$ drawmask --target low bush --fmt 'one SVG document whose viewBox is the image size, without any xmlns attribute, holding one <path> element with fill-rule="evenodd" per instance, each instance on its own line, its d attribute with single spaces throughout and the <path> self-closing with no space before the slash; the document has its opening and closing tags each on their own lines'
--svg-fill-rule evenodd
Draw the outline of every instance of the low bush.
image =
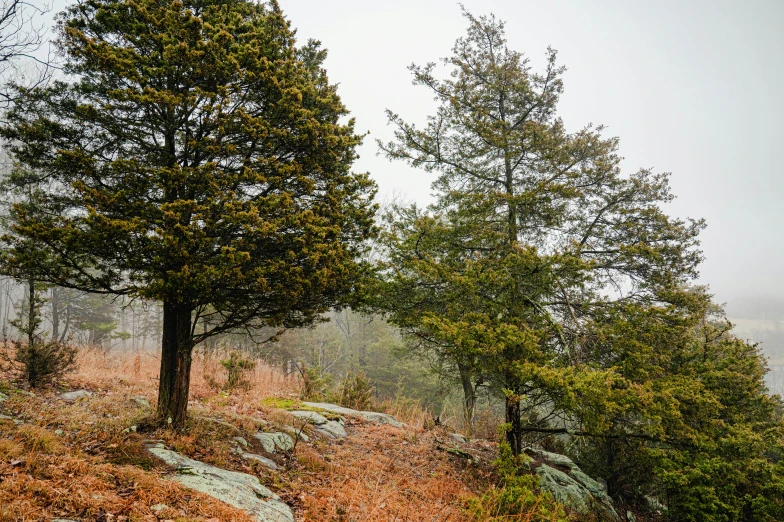
<svg viewBox="0 0 784 522">
<path fill-rule="evenodd" d="M 10 349 L 4 353 L 5 369 L 12 371 L 34 388 L 50 384 L 76 368 L 76 359 L 78 351 L 76 347 L 59 341 L 45 341 L 39 338 L 34 338 L 32 342 L 12 341 Z"/>
<path fill-rule="evenodd" d="M 339 405 L 358 410 L 365 410 L 370 409 L 373 399 L 375 393 L 375 389 L 364 373 L 354 373 L 350 372 L 346 376 L 339 384 L 334 399 Z"/>
<path fill-rule="evenodd" d="M 499 458 L 493 463 L 497 466 L 498 484 L 493 486 L 478 498 L 472 498 L 467 501 L 467 509 L 473 520 L 485 522 L 508 520 L 521 520 L 535 522 L 564 522 L 568 520 L 563 509 L 550 494 L 539 490 L 537 477 L 527 472 L 524 455 L 514 456 L 508 444 L 501 443 L 499 449 Z"/>
<path fill-rule="evenodd" d="M 227 391 L 233 391 L 239 389 L 250 389 L 251 383 L 247 374 L 255 368 L 255 362 L 245 357 L 237 351 L 232 351 L 227 359 L 221 360 L 220 364 L 227 370 L 228 374 L 227 380 L 223 387 Z"/>
</svg>

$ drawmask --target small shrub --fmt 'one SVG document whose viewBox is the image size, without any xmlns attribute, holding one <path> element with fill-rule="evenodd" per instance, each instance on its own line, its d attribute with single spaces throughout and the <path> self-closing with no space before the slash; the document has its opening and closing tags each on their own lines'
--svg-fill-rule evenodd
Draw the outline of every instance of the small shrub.
<svg viewBox="0 0 784 522">
<path fill-rule="evenodd" d="M 324 399 L 332 377 L 317 366 L 305 367 L 303 363 L 300 368 L 300 372 L 302 379 L 302 383 L 301 398 L 304 400 L 319 401 Z"/>
<path fill-rule="evenodd" d="M 11 363 L 11 367 L 33 388 L 49 384 L 76 369 L 77 348 L 62 342 L 54 341 L 45 341 L 37 338 L 30 342 L 25 343 L 18 341 L 12 342 L 14 354 L 5 358 Z"/>
<path fill-rule="evenodd" d="M 466 503 L 469 514 L 474 521 L 490 521 L 513 520 L 566 522 L 567 518 L 562 507 L 556 503 L 550 494 L 539 490 L 537 477 L 525 472 L 525 456 L 513 456 L 509 444 L 501 443 L 499 447 L 500 453 L 499 457 L 495 462 L 499 478 L 499 484 L 492 487 L 480 497 L 468 499 Z"/>
<path fill-rule="evenodd" d="M 339 384 L 335 399 L 337 403 L 342 406 L 358 410 L 364 410 L 369 409 L 373 399 L 375 389 L 365 375 L 361 373 L 349 373 Z"/>
<path fill-rule="evenodd" d="M 246 375 L 255 368 L 255 362 L 244 357 L 236 351 L 232 351 L 229 355 L 229 359 L 221 360 L 220 363 L 228 372 L 228 377 L 223 390 L 230 391 L 238 389 L 248 390 L 251 385 L 250 380 Z"/>
</svg>

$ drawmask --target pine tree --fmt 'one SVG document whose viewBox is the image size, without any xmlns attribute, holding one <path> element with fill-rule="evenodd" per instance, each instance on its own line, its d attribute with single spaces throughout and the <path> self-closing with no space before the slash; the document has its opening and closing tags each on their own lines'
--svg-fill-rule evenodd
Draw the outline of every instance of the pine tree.
<svg viewBox="0 0 784 522">
<path fill-rule="evenodd" d="M 451 56 L 443 60 L 451 75 L 438 80 L 436 63 L 411 67 L 415 83 L 433 91 L 439 107 L 422 130 L 389 111 L 389 122 L 396 128 L 394 141 L 379 144 L 388 157 L 438 174 L 433 185 L 438 201 L 425 212 L 410 209 L 394 215 L 387 242 L 392 261 L 387 265 L 390 319 L 450 361 L 461 372 L 468 407 L 472 402 L 472 386 L 491 377 L 507 397 L 508 440 L 516 454 L 521 450 L 521 433 L 546 421 L 537 417 L 541 404 L 558 405 L 570 376 L 588 363 L 584 342 L 591 317 L 613 301 L 657 302 L 669 287 L 687 282 L 695 274 L 700 255 L 696 237 L 704 223 L 669 218 L 659 207 L 671 199 L 666 175 L 643 170 L 627 176 L 621 173 L 617 139 L 602 137 L 602 127 L 587 126 L 570 134 L 556 114 L 564 69 L 556 64 L 556 52 L 549 48 L 544 73 L 533 72 L 527 58 L 506 46 L 504 24 L 492 17 L 477 18 L 464 11 L 469 23 L 468 35 L 457 40 Z M 543 417 L 555 419 L 563 412 L 549 411 Z"/>
<path fill-rule="evenodd" d="M 367 176 L 349 171 L 361 139 L 321 65 L 326 55 L 317 41 L 298 48 L 291 28 L 276 2 L 261 4 L 248 0 L 87 0 L 69 7 L 59 18 L 57 46 L 66 58 L 65 72 L 77 79 L 28 91 L 12 109 L 2 133 L 22 168 L 11 179 L 17 187 L 36 187 L 33 195 L 13 208 L 13 229 L 4 238 L 4 266 L 11 271 L 24 264 L 23 245 L 34 241 L 44 261 L 35 266 L 37 280 L 70 288 L 162 302 L 163 332 L 157 417 L 181 428 L 186 418 L 192 347 L 212 336 L 246 327 L 307 325 L 331 307 L 344 303 L 367 271 L 359 259 L 374 231 L 374 186 Z"/>
</svg>

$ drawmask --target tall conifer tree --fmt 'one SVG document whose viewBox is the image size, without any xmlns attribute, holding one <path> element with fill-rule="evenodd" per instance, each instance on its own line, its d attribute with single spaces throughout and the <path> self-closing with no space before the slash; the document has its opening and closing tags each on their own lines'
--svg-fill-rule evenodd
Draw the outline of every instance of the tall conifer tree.
<svg viewBox="0 0 784 522">
<path fill-rule="evenodd" d="M 343 304 L 362 279 L 366 266 L 359 260 L 373 231 L 373 184 L 366 175 L 350 172 L 361 139 L 322 67 L 325 53 L 316 41 L 297 48 L 293 31 L 275 1 L 263 5 L 250 0 L 84 0 L 68 8 L 59 18 L 57 46 L 66 58 L 65 70 L 74 80 L 27 92 L 13 108 L 2 132 L 21 168 L 11 180 L 18 187 L 36 187 L 29 199 L 14 207 L 12 232 L 3 238 L 5 269 L 18 269 L 25 263 L 24 246 L 34 243 L 41 252 L 35 270 L 38 280 L 76 289 L 160 301 L 163 306 L 163 333 L 158 408 L 159 419 L 181 428 L 186 416 L 192 347 L 211 336 L 244 327 L 308 325 L 329 308 Z"/>
<path fill-rule="evenodd" d="M 415 83 L 432 91 L 439 106 L 424 128 L 418 128 L 389 111 L 389 121 L 396 129 L 394 142 L 379 144 L 388 157 L 438 174 L 433 185 L 438 201 L 425 213 L 410 209 L 398 212 L 390 229 L 391 262 L 391 319 L 459 368 L 468 406 L 473 402 L 471 384 L 492 378 L 507 396 L 508 438 L 514 452 L 519 453 L 525 421 L 537 425 L 542 419 L 522 419 L 547 404 L 554 409 L 543 416 L 554 419 L 568 374 L 589 362 L 585 340 L 589 321 L 601 308 L 631 300 L 657 303 L 667 288 L 688 282 L 695 274 L 700 254 L 695 247 L 702 222 L 671 219 L 660 207 L 671 199 L 666 175 L 643 170 L 626 177 L 621 172 L 616 139 L 603 137 L 602 128 L 589 125 L 576 132 L 568 132 L 557 113 L 564 68 L 556 64 L 556 52 L 548 49 L 544 72 L 534 73 L 526 56 L 507 47 L 503 23 L 491 17 L 476 18 L 465 11 L 469 23 L 468 34 L 456 41 L 452 55 L 443 60 L 451 75 L 439 80 L 435 63 L 411 67 Z"/>
</svg>

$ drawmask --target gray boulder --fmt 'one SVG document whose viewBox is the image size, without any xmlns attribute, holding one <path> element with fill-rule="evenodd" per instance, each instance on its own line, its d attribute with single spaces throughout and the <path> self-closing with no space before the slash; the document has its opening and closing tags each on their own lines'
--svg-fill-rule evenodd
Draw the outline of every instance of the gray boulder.
<svg viewBox="0 0 784 522">
<path fill-rule="evenodd" d="M 535 448 L 526 448 L 525 452 L 529 455 L 543 461 L 536 468 L 536 472 L 540 479 L 540 487 L 544 490 L 550 492 L 558 502 L 582 514 L 587 514 L 597 510 L 603 512 L 609 519 L 620 521 L 621 519 L 614 507 L 604 485 L 585 474 L 569 457 Z"/>
<path fill-rule="evenodd" d="M 136 396 L 130 399 L 138 405 L 144 408 L 151 408 L 151 406 L 149 402 L 145 397 L 140 396 Z"/>
<path fill-rule="evenodd" d="M 277 470 L 279 469 L 276 463 L 270 459 L 263 456 L 246 452 L 240 453 L 243 459 L 250 460 L 254 460 L 259 462 L 265 467 L 272 470 Z"/>
<path fill-rule="evenodd" d="M 60 395 L 61 398 L 66 401 L 74 401 L 79 400 L 83 398 L 88 398 L 92 396 L 92 392 L 85 390 L 74 390 L 76 391 L 66 392 Z"/>
<path fill-rule="evenodd" d="M 403 427 L 404 425 L 392 416 L 387 414 L 377 412 L 363 411 L 356 410 L 332 404 L 326 403 L 302 402 L 308 407 L 320 409 L 334 413 L 347 416 L 356 416 L 377 424 L 387 424 L 396 427 Z"/>
<path fill-rule="evenodd" d="M 290 411 L 290 414 L 299 419 L 307 420 L 311 424 L 313 424 L 317 432 L 330 439 L 340 439 L 345 438 L 347 434 L 341 421 L 330 420 L 317 412 L 304 410 Z"/>
<path fill-rule="evenodd" d="M 148 445 L 148 451 L 177 470 L 170 478 L 186 487 L 213 497 L 223 502 L 255 516 L 258 522 L 295 522 L 294 516 L 290 508 L 274 493 L 262 485 L 256 477 L 243 473 L 225 470 L 189 458 L 167 449 L 161 444 Z"/>
<path fill-rule="evenodd" d="M 293 448 L 294 442 L 291 436 L 287 434 L 279 432 L 269 433 L 261 432 L 254 434 L 254 438 L 260 441 L 265 450 L 269 453 L 274 453 L 276 448 L 285 452 Z"/>
<path fill-rule="evenodd" d="M 450 436 L 454 441 L 459 443 L 466 444 L 470 442 L 469 439 L 461 434 L 457 433 L 452 433 Z"/>
<path fill-rule="evenodd" d="M 306 443 L 310 441 L 310 437 L 301 429 L 285 425 L 283 429 L 294 437 L 299 439 Z"/>
</svg>

